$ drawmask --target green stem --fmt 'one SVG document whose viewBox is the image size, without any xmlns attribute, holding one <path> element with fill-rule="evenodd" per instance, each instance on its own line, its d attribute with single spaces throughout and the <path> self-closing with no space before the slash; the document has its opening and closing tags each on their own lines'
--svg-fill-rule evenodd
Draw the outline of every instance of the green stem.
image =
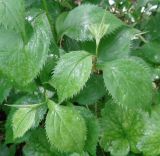
<svg viewBox="0 0 160 156">
<path fill-rule="evenodd" d="M 93 56 L 92 60 L 93 64 L 93 68 L 92 66 L 93 72 L 94 72 L 98 71 L 96 69 L 97 60 L 97 56 Z"/>
<path fill-rule="evenodd" d="M 49 13 L 46 0 L 42 0 L 44 9 L 45 9 L 48 19 L 50 19 L 49 14 Z"/>
<path fill-rule="evenodd" d="M 144 43 L 148 43 L 148 42 L 144 37 L 140 35 L 139 37 Z"/>
<path fill-rule="evenodd" d="M 13 104 L 14 105 L 10 104 L 5 104 L 5 106 L 13 107 L 18 108 L 35 108 L 45 104 L 45 102 L 41 102 L 43 103 L 35 104 L 30 104 L 22 105 L 24 104 L 19 105 L 15 105 Z"/>
<path fill-rule="evenodd" d="M 96 40 L 96 56 L 98 56 L 98 52 L 99 44 L 100 41 L 98 40 Z"/>
<path fill-rule="evenodd" d="M 52 31 L 53 37 L 54 35 L 54 29 L 52 25 L 52 21 L 51 23 L 52 20 L 50 15 L 49 12 L 46 0 L 42 0 L 44 9 L 45 9 L 48 20 Z"/>
<path fill-rule="evenodd" d="M 96 72 L 97 71 L 96 67 L 97 63 L 98 51 L 99 45 L 99 41 L 96 40 L 96 55 L 94 55 L 92 59 L 93 65 L 93 71 Z"/>
</svg>

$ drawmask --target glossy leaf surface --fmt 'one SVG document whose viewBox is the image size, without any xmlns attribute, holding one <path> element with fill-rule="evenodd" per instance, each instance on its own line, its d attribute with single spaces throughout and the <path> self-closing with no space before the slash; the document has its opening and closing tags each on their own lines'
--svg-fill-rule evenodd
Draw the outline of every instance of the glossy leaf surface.
<svg viewBox="0 0 160 156">
<path fill-rule="evenodd" d="M 152 88 L 151 77 L 149 71 L 145 65 L 145 64 L 140 61 L 133 59 L 119 59 L 114 61 L 113 61 L 106 63 L 106 64 L 103 69 L 104 73 L 103 78 L 104 76 L 104 80 L 106 87 L 112 96 L 114 100 L 125 107 L 130 107 L 135 108 L 140 107 L 146 109 L 150 108 L 150 104 L 152 97 Z"/>
<path fill-rule="evenodd" d="M 20 85 L 25 85 L 33 80 L 37 75 L 41 69 L 46 60 L 48 54 L 51 36 L 50 31 L 50 27 L 47 18 L 45 14 L 41 14 L 36 18 L 31 22 L 31 23 L 34 28 L 34 32 L 31 36 L 29 40 L 25 45 L 20 35 L 12 31 L 5 30 L 1 30 L 0 33 L 0 68 L 4 74 L 8 75 L 10 78 Z"/>
<path fill-rule="evenodd" d="M 89 30 L 89 27 L 95 24 L 100 24 L 103 20 L 103 24 L 108 25 L 110 25 L 107 31 L 107 34 L 111 33 L 116 29 L 123 25 L 122 21 L 121 21 L 113 15 L 108 12 L 104 12 L 106 11 L 99 7 L 98 7 L 95 5 L 86 4 L 78 7 L 69 12 L 64 21 L 64 22 L 60 23 L 64 26 L 63 27 L 61 31 L 60 30 L 57 32 L 63 32 L 61 35 L 64 34 L 74 39 L 79 40 L 85 41 L 86 40 L 92 40 L 93 38 L 93 36 Z M 80 18 L 75 18 L 75 17 L 79 17 Z M 64 33 L 63 31 L 64 30 L 65 30 Z M 104 18 L 104 20 L 102 19 Z"/>
<path fill-rule="evenodd" d="M 48 104 L 50 109 L 47 115 L 46 122 L 46 132 L 50 143 L 57 149 L 62 152 L 82 152 L 85 144 L 86 136 L 86 127 L 85 122 L 83 118 L 74 107 L 70 106 L 60 106 L 51 101 L 50 100 Z"/>
<path fill-rule="evenodd" d="M 60 102 L 64 101 L 65 99 L 73 97 L 73 95 L 77 94 L 83 87 L 88 79 L 90 75 L 92 67 L 92 56 L 88 53 L 84 51 L 72 51 L 74 52 L 70 52 L 62 56 L 58 62 L 57 65 L 54 70 L 53 78 L 51 83 L 57 90 Z"/>
<path fill-rule="evenodd" d="M 103 148 L 107 151 L 110 151 L 112 155 L 119 156 L 123 156 L 127 155 L 130 150 L 134 152 L 138 151 L 137 150 L 137 144 L 140 138 L 143 134 L 144 122 L 141 113 L 132 111 L 132 109 L 127 109 L 120 106 L 116 104 L 112 101 L 109 101 L 105 106 L 105 107 L 102 112 L 102 118 L 101 122 L 102 126 L 102 133 L 101 144 Z"/>
</svg>

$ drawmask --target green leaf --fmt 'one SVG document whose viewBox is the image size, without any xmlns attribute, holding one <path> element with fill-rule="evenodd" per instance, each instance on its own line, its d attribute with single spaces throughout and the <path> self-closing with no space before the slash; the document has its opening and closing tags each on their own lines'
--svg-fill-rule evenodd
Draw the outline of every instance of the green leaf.
<svg viewBox="0 0 160 156">
<path fill-rule="evenodd" d="M 112 146 L 110 146 L 108 150 L 111 152 L 112 156 L 125 156 L 129 153 L 130 149 L 130 147 L 128 141 L 125 139 L 119 140 L 121 139 L 114 141 L 112 141 Z"/>
<path fill-rule="evenodd" d="M 149 72 L 149 71 L 143 62 L 137 59 L 129 58 L 131 59 L 120 59 L 106 63 L 103 69 L 104 75 L 103 75 L 106 87 L 112 96 L 114 100 L 120 104 L 121 105 L 130 107 L 135 108 L 141 108 L 148 109 L 151 103 L 152 97 L 152 85 L 151 76 Z"/>
<path fill-rule="evenodd" d="M 126 28 L 124 28 L 120 30 L 116 33 L 113 35 L 111 35 L 106 38 L 102 39 L 102 40 L 99 46 L 99 52 L 98 61 L 99 63 L 103 63 L 109 61 L 122 58 L 127 57 L 130 55 L 131 43 L 131 41 L 135 35 L 135 34 L 139 32 L 135 29 L 131 28 L 124 27 Z"/>
<path fill-rule="evenodd" d="M 56 28 L 57 35 L 59 38 L 57 39 L 61 39 L 63 35 L 64 30 L 65 31 L 63 23 L 68 14 L 68 12 L 64 12 L 60 14 L 57 19 L 56 22 L 55 28 Z M 61 35 L 62 35 L 62 36 L 61 37 Z"/>
<path fill-rule="evenodd" d="M 15 156 L 16 152 L 16 146 L 14 145 L 10 145 L 8 148 L 8 146 L 4 144 L 0 144 L 0 155 L 3 156 Z"/>
<path fill-rule="evenodd" d="M 71 156 L 89 156 L 89 154 L 85 152 L 81 152 L 83 153 L 78 154 L 80 153 L 75 153 L 68 155 Z"/>
<path fill-rule="evenodd" d="M 106 91 L 105 86 L 104 88 L 104 84 L 103 77 L 100 75 L 92 75 L 90 79 L 87 81 L 86 85 L 80 93 L 75 97 L 74 101 L 78 102 L 79 104 L 86 105 L 94 104 L 98 100 L 103 96 L 105 95 Z"/>
<path fill-rule="evenodd" d="M 96 45 L 98 48 L 101 38 L 102 40 L 102 38 L 107 32 L 110 25 L 108 24 L 104 24 L 104 20 L 105 16 L 102 18 L 102 20 L 100 24 L 94 24 L 89 26 L 89 28 L 88 28 L 91 33 L 94 37 L 96 41 Z"/>
<path fill-rule="evenodd" d="M 112 102 L 114 101 L 109 101 L 105 106 L 105 107 L 102 112 L 101 126 L 102 130 L 101 146 L 103 147 L 105 151 L 110 151 L 112 155 L 117 156 L 123 156 L 127 155 L 130 150 L 134 152 L 138 151 L 136 147 L 137 144 L 140 138 L 143 134 L 144 122 L 142 118 L 141 112 L 137 111 L 133 111 L 132 109 L 128 109 L 116 104 Z"/>
<path fill-rule="evenodd" d="M 44 83 L 49 81 L 52 77 L 52 71 L 54 66 L 55 68 L 58 58 L 57 60 L 56 55 L 51 56 L 53 55 L 52 54 L 49 56 L 48 57 L 44 67 L 43 68 L 40 73 L 39 76 L 42 83 L 44 82 Z"/>
<path fill-rule="evenodd" d="M 84 42 L 75 40 L 70 38 L 66 36 L 64 37 L 63 48 L 66 49 L 64 50 L 68 52 L 71 51 L 76 51 L 83 50 L 88 52 L 92 54 L 96 54 L 96 46 L 94 41 L 86 41 Z"/>
<path fill-rule="evenodd" d="M 25 8 L 28 9 L 35 7 L 33 8 L 39 8 L 41 5 L 41 0 L 25 0 Z"/>
<path fill-rule="evenodd" d="M 160 12 L 157 12 L 155 16 L 154 15 L 150 16 L 149 20 L 145 23 L 144 22 L 143 28 L 144 26 L 144 31 L 149 32 L 146 34 L 149 39 L 152 40 L 152 41 L 160 38 L 160 31 L 159 27 L 160 23 Z"/>
<path fill-rule="evenodd" d="M 33 27 L 34 31 L 29 40 L 24 46 L 24 44 L 22 40 L 20 35 L 19 35 L 14 32 L 4 30 L 0 32 L 0 68 L 4 74 L 8 75 L 9 77 L 20 85 L 25 85 L 33 80 L 37 75 L 43 66 L 46 60 L 48 53 L 50 41 L 51 40 L 50 27 L 47 18 L 45 14 L 41 14 L 35 18 L 31 23 Z"/>
<path fill-rule="evenodd" d="M 96 152 L 99 134 L 99 125 L 98 121 L 92 113 L 88 110 L 83 107 L 77 107 L 77 109 L 82 116 L 84 117 L 87 127 L 87 139 L 85 143 L 85 147 L 84 149 L 93 156 L 96 156 Z"/>
<path fill-rule="evenodd" d="M 61 6 L 68 9 L 72 9 L 73 1 L 71 0 L 57 0 Z"/>
<path fill-rule="evenodd" d="M 141 138 L 141 139 L 138 144 L 137 146 L 140 150 L 141 151 L 145 154 L 143 155 L 150 156 L 156 156 L 160 154 L 160 119 L 159 121 L 160 116 L 159 111 L 160 113 L 160 107 L 158 106 L 156 106 L 152 112 L 151 115 L 151 117 L 147 116 L 145 118 L 145 129 L 144 134 Z"/>
<path fill-rule="evenodd" d="M 49 111 L 47 115 L 46 122 L 46 132 L 48 137 L 51 144 L 60 151 L 63 152 L 82 152 L 85 144 L 86 136 L 86 127 L 85 122 L 81 115 L 76 111 L 74 107 L 64 106 L 60 106 L 51 101 L 50 100 L 48 104 L 49 106 Z"/>
<path fill-rule="evenodd" d="M 19 32 L 24 34 L 25 32 L 25 27 L 24 23 L 25 17 L 24 12 L 25 14 L 24 0 L 1 0 L 0 3 L 0 24 L 7 28 L 16 30 L 16 32 Z"/>
<path fill-rule="evenodd" d="M 5 142 L 6 144 L 15 143 L 20 143 L 25 141 L 28 136 L 27 132 L 23 137 L 19 138 L 14 138 L 13 134 L 12 121 L 13 116 L 16 111 L 16 109 L 14 108 L 12 108 L 9 113 L 7 117 L 7 119 L 5 125 Z"/>
<path fill-rule="evenodd" d="M 110 26 L 107 31 L 107 34 L 109 34 L 113 32 L 116 29 L 123 25 L 122 21 L 121 21 L 112 14 L 95 5 L 85 4 L 86 5 L 81 5 L 70 11 L 64 21 L 61 21 L 61 25 L 63 25 L 62 30 L 59 30 L 59 32 L 63 32 L 59 37 L 63 36 L 64 34 L 74 39 L 83 41 L 88 40 L 92 40 L 94 36 L 92 34 L 89 29 L 90 26 L 100 24 L 103 20 L 103 25 L 110 25 Z M 74 18 L 77 17 L 79 18 Z M 104 20 L 103 19 L 104 16 Z M 64 30 L 66 31 L 63 31 Z"/>
<path fill-rule="evenodd" d="M 32 131 L 28 141 L 27 140 L 27 144 L 24 146 L 23 151 L 24 155 L 27 156 L 51 156 L 55 155 L 51 150 L 51 148 L 46 136 L 45 131 L 45 130 L 41 128 L 37 128 L 39 129 L 36 129 Z"/>
<path fill-rule="evenodd" d="M 34 8 L 40 9 L 46 11 L 46 12 L 49 16 L 49 18 L 51 26 L 51 28 L 54 23 L 55 25 L 55 21 L 58 15 L 61 13 L 62 9 L 58 2 L 51 0 L 47 0 L 45 5 L 47 6 L 44 6 L 44 1 L 40 0 L 25 0 L 25 7 L 27 11 Z M 45 10 L 47 7 L 47 11 Z"/>
<path fill-rule="evenodd" d="M 0 104 L 6 99 L 9 94 L 10 90 L 11 90 L 12 86 L 9 80 L 1 74 L 0 75 Z"/>
<path fill-rule="evenodd" d="M 76 94 L 82 89 L 89 77 L 91 72 L 92 66 L 92 55 L 84 51 L 73 51 L 62 56 L 58 62 L 56 67 L 55 68 L 53 78 L 51 82 L 51 86 L 52 84 L 57 90 L 59 98 L 60 103 L 61 102 L 68 98 L 69 98 Z"/>
<path fill-rule="evenodd" d="M 133 55 L 135 55 L 141 57 L 147 61 L 151 63 L 158 64 L 159 66 L 160 62 L 160 55 L 159 51 L 160 47 L 159 42 L 153 41 L 155 42 L 150 42 L 141 47 L 135 51 L 134 50 Z"/>
<path fill-rule="evenodd" d="M 5 126 L 5 142 L 6 144 L 15 143 L 19 143 L 24 142 L 24 140 L 28 137 L 28 133 L 26 133 L 23 137 L 19 138 L 14 138 L 13 133 L 12 122 L 13 124 L 13 117 L 17 110 L 17 108 L 12 107 L 8 114 Z M 21 106 L 25 106 L 23 105 L 27 106 L 28 104 L 41 103 L 43 99 L 41 97 L 33 95 L 25 95 L 27 96 L 23 96 L 17 100 L 17 98 L 16 99 L 17 101 L 13 104 L 17 105 Z M 43 117 L 42 117 L 46 110 L 46 108 L 42 109 L 38 109 L 40 110 L 36 113 L 36 120 L 34 127 L 39 126 L 35 124 L 39 122 L 40 122 Z M 38 115 L 40 116 L 37 117 L 37 115 Z"/>
<path fill-rule="evenodd" d="M 46 111 L 46 106 L 44 105 L 40 105 L 40 106 L 25 108 L 20 108 L 14 113 L 13 118 L 12 124 L 13 128 L 13 132 L 14 138 L 18 138 L 23 136 L 30 128 L 36 127 L 38 126 L 40 121 L 42 120 L 44 115 Z"/>
</svg>

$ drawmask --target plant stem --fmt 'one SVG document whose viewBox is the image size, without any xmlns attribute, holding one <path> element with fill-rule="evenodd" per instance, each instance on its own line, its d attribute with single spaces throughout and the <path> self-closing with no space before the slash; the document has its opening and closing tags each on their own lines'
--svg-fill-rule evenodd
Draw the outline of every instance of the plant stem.
<svg viewBox="0 0 160 156">
<path fill-rule="evenodd" d="M 99 44 L 100 41 L 98 40 L 96 40 L 96 56 L 98 56 L 98 52 Z"/>
<path fill-rule="evenodd" d="M 97 60 L 97 56 L 93 56 L 92 60 L 93 64 L 93 68 L 92 66 L 93 72 L 96 72 L 96 68 Z"/>
<path fill-rule="evenodd" d="M 45 102 L 41 102 L 43 103 L 35 104 L 31 104 L 21 105 L 7 104 L 3 104 L 6 106 L 18 108 L 35 108 L 45 104 Z"/>
<path fill-rule="evenodd" d="M 144 37 L 140 35 L 139 37 L 144 43 L 148 43 L 148 42 Z"/>
<path fill-rule="evenodd" d="M 48 8 L 46 0 L 42 0 L 43 6 L 46 12 L 47 17 L 52 31 L 52 35 L 54 36 L 54 29 L 52 25 L 52 21 L 51 23 L 52 20 L 48 10 Z"/>
<path fill-rule="evenodd" d="M 93 71 L 96 72 L 97 71 L 96 67 L 97 63 L 98 51 L 99 43 L 96 39 L 96 54 L 97 55 L 93 56 L 92 60 L 93 64 Z"/>
<path fill-rule="evenodd" d="M 45 9 L 48 19 L 50 19 L 49 14 L 49 13 L 46 0 L 42 0 L 44 9 Z"/>
</svg>

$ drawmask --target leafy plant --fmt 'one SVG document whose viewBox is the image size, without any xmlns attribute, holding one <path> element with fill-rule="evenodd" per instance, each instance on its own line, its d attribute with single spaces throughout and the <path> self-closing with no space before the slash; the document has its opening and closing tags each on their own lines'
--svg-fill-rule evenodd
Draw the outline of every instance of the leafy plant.
<svg viewBox="0 0 160 156">
<path fill-rule="evenodd" d="M 159 50 L 160 32 L 159 25 L 160 17 L 159 0 L 132 1 L 122 0 L 113 1 L 83 0 L 1 0 L 0 5 L 0 112 L 0 155 L 14 156 L 12 155 L 37 156 L 136 156 L 140 155 L 149 156 L 156 156 L 160 155 L 160 123 L 159 119 L 160 107 L 160 55 Z"/>
</svg>

